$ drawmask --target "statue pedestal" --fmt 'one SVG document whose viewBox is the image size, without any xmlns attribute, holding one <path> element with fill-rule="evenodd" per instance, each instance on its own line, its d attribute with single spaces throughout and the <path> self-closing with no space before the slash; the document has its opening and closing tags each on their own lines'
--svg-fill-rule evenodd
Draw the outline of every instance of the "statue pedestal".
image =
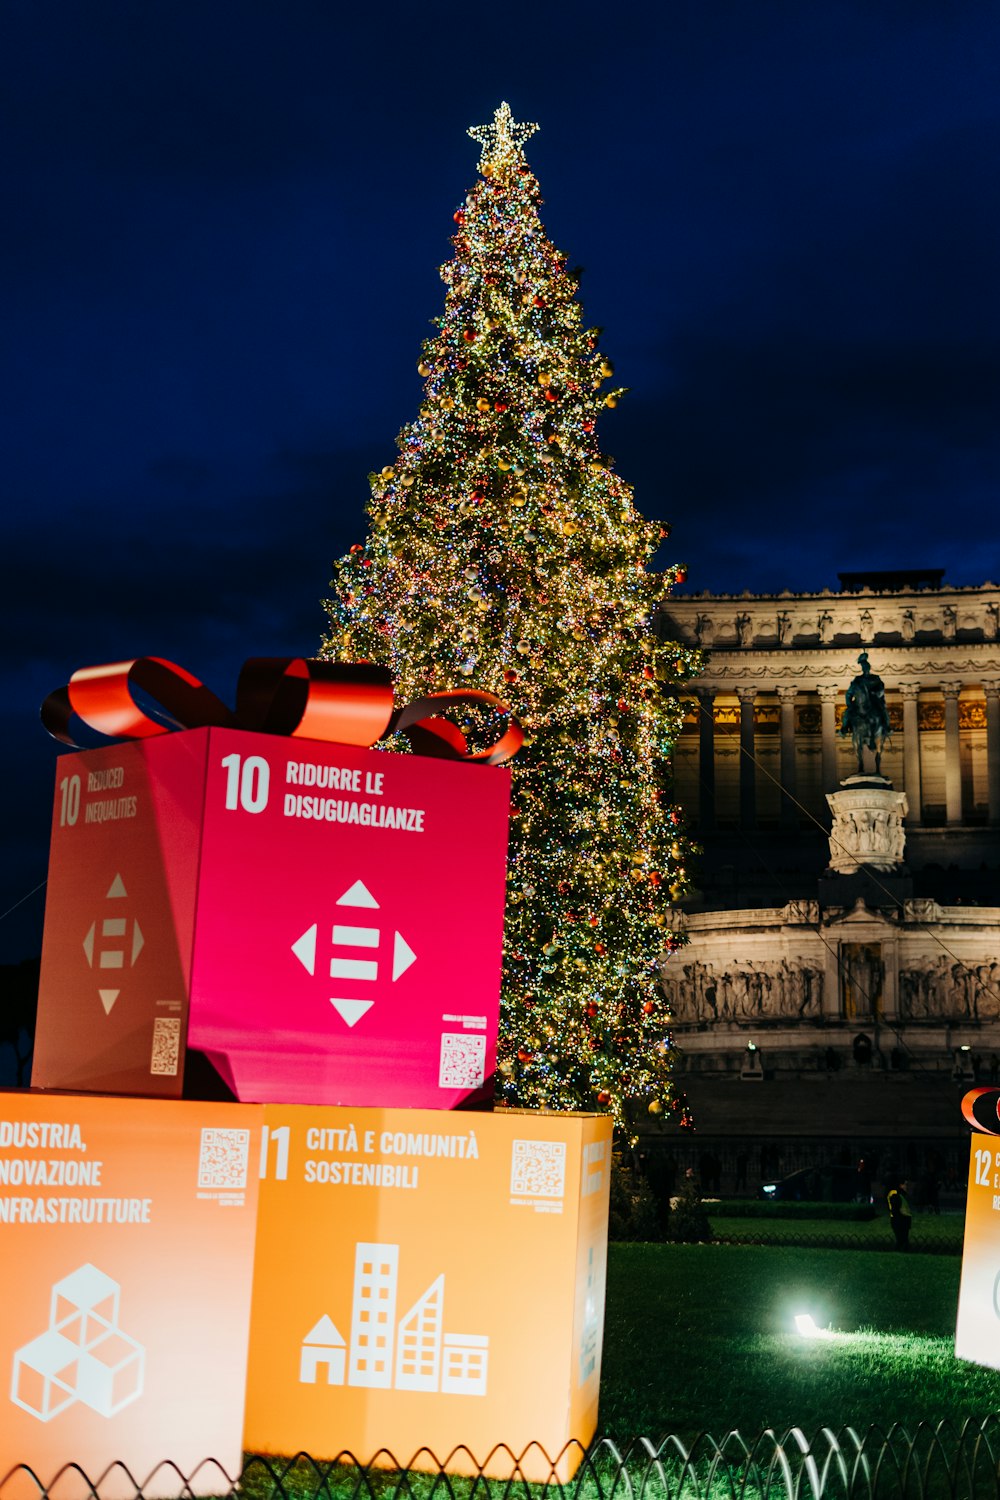
<svg viewBox="0 0 1000 1500">
<path fill-rule="evenodd" d="M 903 823 L 908 807 L 905 793 L 894 790 L 888 780 L 880 776 L 856 775 L 841 783 L 843 790 L 826 795 L 833 817 L 830 839 L 830 869 L 839 874 L 852 874 L 863 866 L 888 873 L 898 871 L 903 861 L 905 838 Z"/>
</svg>

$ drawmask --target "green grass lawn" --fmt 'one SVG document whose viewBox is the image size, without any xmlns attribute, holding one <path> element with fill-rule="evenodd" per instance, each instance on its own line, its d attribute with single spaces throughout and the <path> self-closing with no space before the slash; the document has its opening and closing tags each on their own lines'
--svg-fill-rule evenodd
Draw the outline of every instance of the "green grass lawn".
<svg viewBox="0 0 1000 1500">
<path fill-rule="evenodd" d="M 775 1247 L 621 1244 L 610 1247 L 600 1429 L 619 1440 L 642 1434 L 656 1439 L 671 1431 L 687 1438 L 705 1429 L 719 1435 L 734 1427 L 751 1436 L 764 1428 L 868 1426 L 978 1417 L 1000 1409 L 1000 1374 L 954 1359 L 953 1342 L 960 1268 L 958 1257 Z M 829 1324 L 839 1336 L 828 1341 L 805 1341 L 794 1331 L 793 1314 L 808 1311 L 822 1328 Z"/>
</svg>

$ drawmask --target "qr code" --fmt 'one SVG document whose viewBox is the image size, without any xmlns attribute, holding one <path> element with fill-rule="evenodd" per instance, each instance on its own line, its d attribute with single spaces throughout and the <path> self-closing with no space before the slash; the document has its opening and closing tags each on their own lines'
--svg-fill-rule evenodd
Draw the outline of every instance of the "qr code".
<svg viewBox="0 0 1000 1500">
<path fill-rule="evenodd" d="M 483 1085 L 485 1076 L 486 1037 L 482 1035 L 472 1035 L 461 1033 L 444 1033 L 441 1040 L 439 1088 L 478 1088 Z"/>
<path fill-rule="evenodd" d="M 515 1140 L 513 1144 L 510 1189 L 513 1195 L 550 1199 L 562 1198 L 565 1191 L 566 1145 L 562 1142 Z"/>
<path fill-rule="evenodd" d="M 246 1129 L 204 1127 L 201 1132 L 198 1184 L 198 1188 L 241 1189 L 246 1187 L 248 1164 L 250 1132 Z"/>
<path fill-rule="evenodd" d="M 150 1071 L 151 1075 L 176 1076 L 178 1069 L 180 1042 L 180 1018 L 158 1017 L 154 1019 Z"/>
</svg>

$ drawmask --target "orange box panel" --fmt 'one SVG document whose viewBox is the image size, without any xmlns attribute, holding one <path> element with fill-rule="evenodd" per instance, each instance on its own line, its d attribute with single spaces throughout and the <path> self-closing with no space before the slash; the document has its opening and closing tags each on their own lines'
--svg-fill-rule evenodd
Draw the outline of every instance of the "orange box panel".
<svg viewBox="0 0 1000 1500">
<path fill-rule="evenodd" d="M 94 1482 L 118 1459 L 140 1484 L 167 1458 L 191 1475 L 207 1456 L 216 1457 L 234 1477 L 239 1472 L 260 1147 L 261 1107 L 0 1092 L 0 1283 L 6 1288 L 0 1311 L 0 1479 L 17 1464 L 30 1465 L 45 1485 L 69 1462 L 78 1463 Z M 37 1500 L 37 1486 L 25 1474 L 3 1485 L 3 1500 Z M 134 1497 L 136 1487 L 119 1471 L 100 1486 L 101 1497 Z M 166 1470 L 143 1489 L 147 1497 L 177 1494 L 176 1473 Z M 224 1489 L 217 1469 L 207 1468 L 191 1482 L 196 1493 L 212 1494 Z M 82 1482 L 67 1475 L 54 1491 L 63 1500 L 87 1494 Z"/>
<path fill-rule="evenodd" d="M 1000 1370 L 1000 1135 L 972 1134 L 970 1149 L 970 1163 L 962 1266 L 956 1332 L 955 1351 L 956 1357 Z"/>
<path fill-rule="evenodd" d="M 347 1450 L 366 1463 L 386 1448 L 400 1464 L 431 1468 L 425 1449 L 454 1472 L 475 1472 L 461 1445 L 493 1476 L 510 1474 L 510 1456 L 489 1454 L 501 1443 L 518 1455 L 536 1442 L 555 1460 L 572 1438 L 586 1446 L 596 1428 L 604 1313 L 611 1133 L 608 1117 L 519 1111 L 444 1116 L 438 1112 L 266 1105 L 244 1443 L 248 1451 L 287 1456 L 302 1450 L 328 1460 Z M 536 1449 L 521 1467 L 530 1479 L 550 1479 L 550 1466 Z M 556 1466 L 559 1477 L 569 1477 L 580 1457 L 574 1452 Z"/>
</svg>

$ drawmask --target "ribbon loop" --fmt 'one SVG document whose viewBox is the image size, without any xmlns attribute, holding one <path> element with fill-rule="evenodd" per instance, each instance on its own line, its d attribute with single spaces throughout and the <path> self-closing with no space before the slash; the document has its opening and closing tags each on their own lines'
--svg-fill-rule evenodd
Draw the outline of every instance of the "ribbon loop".
<svg viewBox="0 0 1000 1500">
<path fill-rule="evenodd" d="M 53 692 L 42 702 L 41 719 L 48 732 L 67 745 L 78 747 L 70 732 L 70 726 L 74 715 L 104 737 L 139 739 L 167 733 L 178 727 L 230 726 L 235 721 L 230 710 L 198 679 L 177 664 L 161 658 L 149 657 L 77 669 L 72 675 L 68 685 Z M 133 698 L 134 688 L 158 702 L 165 714 L 154 719 Z"/>
<path fill-rule="evenodd" d="M 524 734 L 519 724 L 511 714 L 508 728 L 496 743 L 479 751 L 467 751 L 464 734 L 448 719 L 440 716 L 447 711 L 460 708 L 471 703 L 495 709 L 499 714 L 510 714 L 509 708 L 495 695 L 486 691 L 469 689 L 446 691 L 426 695 L 401 708 L 393 717 L 393 729 L 404 734 L 419 753 L 486 764 L 498 764 L 512 757 L 523 744 Z"/>
<path fill-rule="evenodd" d="M 367 663 L 344 663 L 302 658 L 249 658 L 241 669 L 238 680 L 236 717 L 241 726 L 265 732 L 370 747 L 386 732 L 392 715 L 393 691 L 389 669 Z"/>
<path fill-rule="evenodd" d="M 394 712 L 390 670 L 371 662 L 347 663 L 305 658 L 248 658 L 239 672 L 235 713 L 187 670 L 165 659 L 150 657 L 77 669 L 66 686 L 53 691 L 42 703 L 41 716 L 46 731 L 66 745 L 81 748 L 71 731 L 74 716 L 106 739 L 141 739 L 193 727 L 228 727 L 370 748 L 390 731 L 403 733 L 417 754 L 496 765 L 512 757 L 523 742 L 523 732 L 507 706 L 492 693 L 476 690 L 455 690 L 428 694 Z M 459 727 L 446 714 L 470 705 L 487 707 L 510 717 L 506 730 L 493 745 L 471 752 Z M 151 712 L 135 701 L 135 689 L 159 706 Z"/>
</svg>

